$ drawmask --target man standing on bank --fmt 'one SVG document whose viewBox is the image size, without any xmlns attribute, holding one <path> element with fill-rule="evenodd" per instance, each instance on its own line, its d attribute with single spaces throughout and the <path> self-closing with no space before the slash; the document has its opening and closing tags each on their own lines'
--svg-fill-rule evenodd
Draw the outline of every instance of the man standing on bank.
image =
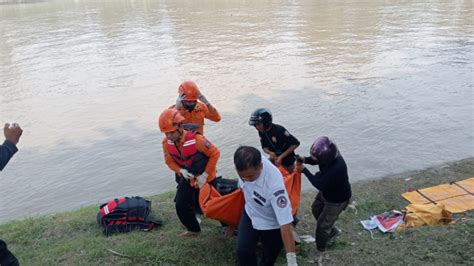
<svg viewBox="0 0 474 266">
<path fill-rule="evenodd" d="M 18 124 L 14 123 L 11 125 L 7 123 L 4 126 L 4 132 L 5 140 L 1 146 L 0 144 L 0 171 L 2 171 L 9 161 L 18 150 L 17 146 L 16 146 L 23 132 L 21 128 Z M 11 266 L 18 266 L 19 263 L 16 257 L 8 250 L 7 245 L 4 241 L 0 239 L 0 265 Z"/>
<path fill-rule="evenodd" d="M 205 119 L 215 122 L 219 122 L 221 120 L 221 116 L 217 110 L 209 101 L 199 89 L 196 83 L 192 81 L 183 81 L 180 85 L 178 89 L 178 98 L 174 107 L 177 109 L 184 118 L 183 125 L 189 127 L 195 127 L 195 131 L 200 134 L 204 136 L 204 131 Z"/>
<path fill-rule="evenodd" d="M 300 142 L 284 127 L 278 124 L 273 123 L 272 115 L 269 109 L 263 108 L 257 108 L 251 115 L 249 121 L 249 125 L 253 126 L 257 129 L 263 151 L 268 154 L 271 162 L 277 166 L 283 165 L 284 166 L 290 166 L 294 164 L 295 158 L 294 150 L 300 145 Z"/>
<path fill-rule="evenodd" d="M 321 258 L 325 253 L 328 244 L 334 241 L 336 237 L 341 234 L 341 230 L 336 227 L 335 224 L 341 212 L 346 209 L 352 196 L 351 187 L 349 180 L 347 166 L 335 143 L 329 137 L 323 136 L 316 139 L 311 147 L 309 157 L 297 157 L 297 171 L 303 172 L 314 187 L 318 189 L 319 191 L 312 205 L 312 211 L 313 215 L 317 221 L 316 232 L 316 245 L 317 249 L 316 256 Z M 320 171 L 313 175 L 308 169 L 303 166 L 303 163 L 313 165 L 318 164 Z"/>
<path fill-rule="evenodd" d="M 263 256 L 261 259 L 261 265 L 273 265 L 275 262 L 283 246 L 285 247 L 287 261 L 288 265 L 294 266 L 297 265 L 295 249 L 295 244 L 292 232 L 292 226 L 293 218 L 291 208 L 291 204 L 284 184 L 283 177 L 279 170 L 265 157 L 254 147 L 246 146 L 240 146 L 234 154 L 234 163 L 239 176 L 239 186 L 242 190 L 244 194 L 245 203 L 238 229 L 237 254 L 239 265 L 257 265 L 256 246 L 259 239 L 262 243 L 263 247 Z"/>
<path fill-rule="evenodd" d="M 199 234 L 201 230 L 199 223 L 195 216 L 196 212 L 195 200 L 200 188 L 206 183 L 212 182 L 215 178 L 216 174 L 216 167 L 220 154 L 219 150 L 203 136 L 192 131 L 184 130 L 182 125 L 184 120 L 179 111 L 173 108 L 168 108 L 163 111 L 159 117 L 158 123 L 161 132 L 165 134 L 162 143 L 165 161 L 167 165 L 175 174 L 175 179 L 178 184 L 175 202 L 176 210 L 178 217 L 187 230 L 180 235 L 183 236 L 195 236 Z"/>
</svg>

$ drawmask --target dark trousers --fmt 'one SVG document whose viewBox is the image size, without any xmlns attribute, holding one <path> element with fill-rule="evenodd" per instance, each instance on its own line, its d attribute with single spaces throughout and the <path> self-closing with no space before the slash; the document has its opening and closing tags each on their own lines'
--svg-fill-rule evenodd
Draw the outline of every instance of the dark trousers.
<svg viewBox="0 0 474 266">
<path fill-rule="evenodd" d="M 3 240 L 0 240 L 0 265 L 3 266 L 17 266 L 20 264 L 19 263 L 16 257 L 8 250 L 7 245 Z"/>
<path fill-rule="evenodd" d="M 182 224 L 186 227 L 188 231 L 195 232 L 201 232 L 200 226 L 196 218 L 196 213 L 195 209 L 197 204 L 199 206 L 198 202 L 199 190 L 191 186 L 187 180 L 181 177 L 180 177 L 177 188 L 177 191 L 175 199 L 175 206 L 178 217 Z"/>
<path fill-rule="evenodd" d="M 336 232 L 334 225 L 340 214 L 347 206 L 349 204 L 349 200 L 341 203 L 332 203 L 327 201 L 319 191 L 312 205 L 312 211 L 313 215 L 317 221 L 316 232 L 315 231 L 316 239 L 316 246 L 319 251 L 325 251 L 328 241 Z"/>
<path fill-rule="evenodd" d="M 261 262 L 261 265 L 273 265 L 275 262 L 283 246 L 280 229 L 268 230 L 257 230 L 253 228 L 251 221 L 244 208 L 238 229 L 238 238 L 236 251 L 239 265 L 257 265 L 256 247 L 259 240 L 261 240 L 263 248 L 263 254 Z"/>
</svg>

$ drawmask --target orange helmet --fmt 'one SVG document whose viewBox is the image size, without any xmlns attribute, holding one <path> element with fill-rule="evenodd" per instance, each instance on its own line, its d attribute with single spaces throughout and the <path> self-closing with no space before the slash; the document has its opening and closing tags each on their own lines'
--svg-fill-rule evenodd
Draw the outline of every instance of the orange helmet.
<svg viewBox="0 0 474 266">
<path fill-rule="evenodd" d="M 178 129 L 183 122 L 184 121 L 184 117 L 179 113 L 179 111 L 173 108 L 169 108 L 165 110 L 164 110 L 159 117 L 159 122 L 158 120 L 159 127 L 161 132 L 165 133 L 172 132 Z"/>
<path fill-rule="evenodd" d="M 178 91 L 179 94 L 184 94 L 184 100 L 191 101 L 197 101 L 201 95 L 198 86 L 192 81 L 185 81 L 180 84 Z"/>
</svg>

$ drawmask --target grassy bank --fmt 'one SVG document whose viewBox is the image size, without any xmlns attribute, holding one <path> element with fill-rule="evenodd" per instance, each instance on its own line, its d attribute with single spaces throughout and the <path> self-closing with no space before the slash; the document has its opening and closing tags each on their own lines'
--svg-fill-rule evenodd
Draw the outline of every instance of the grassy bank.
<svg viewBox="0 0 474 266">
<path fill-rule="evenodd" d="M 130 264 L 233 265 L 235 260 L 234 249 L 236 238 L 226 238 L 218 234 L 219 223 L 209 219 L 203 219 L 201 236 L 194 238 L 181 238 L 177 236 L 183 230 L 175 214 L 173 202 L 174 192 L 151 197 L 154 216 L 164 221 L 164 226 L 150 232 L 135 232 L 108 237 L 104 237 L 95 220 L 95 216 L 98 210 L 97 206 L 84 208 L 72 212 L 34 218 L 0 225 L 0 237 L 8 243 L 10 250 L 19 258 L 21 265 L 77 265 Z M 403 208 L 408 203 L 399 195 L 409 187 L 420 188 L 474 176 L 474 157 L 421 171 L 410 172 L 391 176 L 373 181 L 360 182 L 352 185 L 356 208 L 349 209 L 342 214 L 338 223 L 343 233 L 329 252 L 330 260 L 326 263 L 339 265 L 356 264 L 386 264 L 391 263 L 416 264 L 474 264 L 474 220 L 474 212 L 465 213 L 457 223 L 452 225 L 424 227 L 391 234 L 374 233 L 375 240 L 371 239 L 370 234 L 361 227 L 359 221 L 387 210 Z M 303 194 L 299 212 L 301 222 L 297 229 L 300 235 L 313 234 L 315 222 L 310 212 L 310 206 L 316 191 L 310 191 Z M 313 243 L 304 243 L 298 247 L 298 260 L 301 265 L 315 263 L 311 255 L 315 248 Z M 283 253 L 278 262 L 282 265 L 285 261 Z M 110 250 L 126 255 L 126 257 L 113 254 Z"/>
</svg>

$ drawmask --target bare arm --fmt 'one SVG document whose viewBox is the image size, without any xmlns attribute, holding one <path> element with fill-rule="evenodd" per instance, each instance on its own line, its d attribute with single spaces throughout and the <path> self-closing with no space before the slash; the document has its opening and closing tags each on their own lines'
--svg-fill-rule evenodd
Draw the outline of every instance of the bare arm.
<svg viewBox="0 0 474 266">
<path fill-rule="evenodd" d="M 277 158 L 277 155 L 273 152 L 271 151 L 267 148 L 263 148 L 263 151 L 267 154 L 269 155 L 269 159 L 272 163 L 276 163 L 275 162 Z"/>
<path fill-rule="evenodd" d="M 286 252 L 287 253 L 294 253 L 296 249 L 295 248 L 295 242 L 293 237 L 292 228 L 292 224 L 290 223 L 288 224 L 283 225 L 280 227 L 281 235 Z"/>
<path fill-rule="evenodd" d="M 295 150 L 299 145 L 300 144 L 294 144 L 296 145 L 291 145 L 288 149 L 279 156 L 277 157 L 281 158 L 281 160 L 287 156 Z"/>
<path fill-rule="evenodd" d="M 275 153 L 271 151 L 267 148 L 263 148 L 263 150 L 266 154 L 270 155 L 274 154 L 272 155 L 275 155 Z"/>
</svg>

